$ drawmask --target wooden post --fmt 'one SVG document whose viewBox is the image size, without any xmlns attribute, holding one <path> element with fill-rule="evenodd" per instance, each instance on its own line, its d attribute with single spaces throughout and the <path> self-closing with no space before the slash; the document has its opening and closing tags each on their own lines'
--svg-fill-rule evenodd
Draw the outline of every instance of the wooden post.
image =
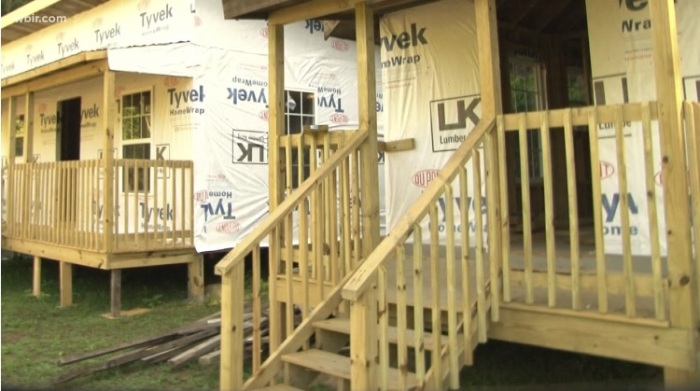
<svg viewBox="0 0 700 391">
<path fill-rule="evenodd" d="M 25 120 L 24 124 L 25 128 L 24 151 L 24 162 L 29 163 L 33 162 L 33 120 L 34 98 L 34 92 L 27 92 L 25 95 Z"/>
<path fill-rule="evenodd" d="M 480 77 L 482 120 L 491 120 L 502 113 L 500 66 L 495 0 L 476 0 L 475 5 Z M 508 224 L 508 215 L 502 216 L 500 196 L 498 140 L 496 131 L 486 133 L 486 166 L 489 255 L 492 303 L 491 319 L 497 321 L 499 317 L 500 286 L 498 282 L 501 268 L 502 252 L 502 223 Z"/>
<path fill-rule="evenodd" d="M 375 275 L 374 287 L 366 291 L 360 299 L 351 304 L 350 313 L 352 336 L 350 340 L 351 354 L 351 390 L 363 391 L 366 390 L 376 390 L 379 384 L 378 347 L 377 300 L 376 293 L 376 273 Z"/>
<path fill-rule="evenodd" d="M 15 98 L 11 95 L 8 99 L 8 124 L 7 128 L 10 134 L 9 137 L 9 151 L 7 173 L 7 206 L 6 204 L 7 221 L 9 228 L 8 235 L 16 235 L 15 220 L 15 207 L 16 209 L 14 193 L 15 159 L 16 155 L 14 146 L 16 141 L 15 128 L 16 115 Z"/>
<path fill-rule="evenodd" d="M 222 276 L 221 309 L 221 345 L 220 368 L 220 391 L 243 390 L 243 345 L 244 331 L 243 322 L 244 272 L 243 261 L 230 271 Z"/>
<path fill-rule="evenodd" d="M 674 0 L 650 0 L 651 22 L 653 26 L 653 50 L 658 107 L 661 146 L 667 239 L 669 276 L 669 305 L 671 326 L 675 328 L 687 329 L 693 333 L 697 341 L 698 310 L 697 302 L 699 298 L 694 294 L 696 281 L 692 273 L 692 253 L 691 246 L 686 158 L 682 124 L 682 106 L 680 60 L 678 46 Z M 699 372 L 684 371 L 672 368 L 664 368 L 665 383 L 671 387 L 684 387 L 694 383 L 700 383 Z M 694 354 L 695 361 L 698 355 Z"/>
<path fill-rule="evenodd" d="M 188 291 L 189 299 L 196 302 L 201 303 L 204 301 L 204 292 L 205 288 L 204 277 L 204 261 L 202 255 L 194 255 L 194 260 L 187 264 L 188 272 Z"/>
<path fill-rule="evenodd" d="M 37 256 L 34 256 L 33 263 L 33 276 L 32 291 L 32 295 L 36 297 L 40 297 L 41 293 L 41 258 Z"/>
<path fill-rule="evenodd" d="M 65 262 L 59 262 L 59 269 L 60 291 L 60 307 L 64 308 L 72 305 L 72 264 Z"/>
<path fill-rule="evenodd" d="M 113 151 L 114 145 L 115 117 L 116 115 L 114 102 L 115 90 L 115 73 L 107 68 L 103 74 L 103 111 L 102 126 L 104 134 L 103 147 L 103 202 L 103 236 L 104 244 L 103 248 L 107 254 L 112 253 L 113 238 L 114 234 L 113 230 L 114 222 L 114 207 L 113 203 L 114 199 L 114 174 L 113 170 L 114 164 L 114 158 Z"/>
<path fill-rule="evenodd" d="M 121 269 L 111 269 L 110 292 L 110 313 L 113 318 L 117 318 L 121 316 L 121 293 L 122 271 Z"/>
<path fill-rule="evenodd" d="M 280 152 L 280 136 L 285 132 L 284 87 L 284 26 L 277 24 L 268 24 L 269 93 L 269 133 L 268 137 L 269 143 L 268 147 L 269 183 L 269 208 L 271 213 L 278 206 L 282 199 L 283 190 L 282 185 Z M 282 327 L 281 320 L 281 305 L 277 301 L 276 276 L 279 265 L 282 230 L 274 230 L 270 237 L 269 257 L 270 269 L 269 280 L 270 312 L 269 316 L 270 344 L 270 351 L 275 351 L 280 344 Z"/>
<path fill-rule="evenodd" d="M 29 169 L 29 167 L 25 167 L 24 173 L 22 197 L 21 203 L 22 217 L 22 225 L 23 229 L 20 235 L 24 238 L 28 238 L 30 234 L 30 210 L 33 208 L 34 200 L 31 193 L 32 185 L 32 174 Z M 24 132 L 23 144 L 22 146 L 24 155 L 22 160 L 26 164 L 32 162 L 32 153 L 30 140 L 32 131 L 33 105 L 33 92 L 27 92 L 24 97 L 24 124 L 23 122 Z M 14 143 L 12 147 L 14 150 Z"/>
<path fill-rule="evenodd" d="M 356 27 L 358 83 L 358 94 L 359 130 L 369 129 L 369 135 L 368 139 L 361 148 L 361 201 L 363 238 L 362 249 L 363 258 L 367 257 L 379 243 L 380 236 L 379 217 L 379 204 L 378 153 L 376 113 L 376 95 L 374 33 L 374 12 L 365 2 L 357 3 L 355 10 Z"/>
</svg>

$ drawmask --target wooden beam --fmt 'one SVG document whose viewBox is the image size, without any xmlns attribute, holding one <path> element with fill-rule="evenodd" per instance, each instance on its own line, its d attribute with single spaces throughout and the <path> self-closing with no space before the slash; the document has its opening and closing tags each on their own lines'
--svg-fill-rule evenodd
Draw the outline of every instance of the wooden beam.
<svg viewBox="0 0 700 391">
<path fill-rule="evenodd" d="M 288 6 L 306 1 L 307 0 L 222 0 L 225 19 L 232 19 L 253 14 L 258 14 L 273 9 Z"/>
<path fill-rule="evenodd" d="M 65 260 L 71 260 L 72 263 L 79 265 L 101 269 L 106 269 L 108 255 L 103 253 L 87 251 L 68 247 L 61 247 L 51 244 L 35 241 L 12 238 L 3 236 L 2 241 L 2 248 L 5 250 L 22 253 L 32 256 L 39 256 L 44 259 Z"/>
<path fill-rule="evenodd" d="M 669 278 L 670 282 L 669 293 L 670 320 L 673 327 L 686 330 L 696 330 L 698 323 L 698 299 L 695 277 L 693 273 L 693 259 L 691 245 L 686 158 L 682 123 L 682 94 L 680 60 L 677 36 L 678 36 L 674 0 L 649 0 L 652 26 L 654 66 L 658 105 L 662 160 L 663 183 L 667 237 Z M 696 369 L 696 373 L 669 368 L 664 369 L 668 385 L 674 387 L 700 383 L 700 370 L 696 361 L 691 367 Z M 696 346 L 697 340 L 688 346 Z M 693 355 L 694 361 L 698 360 L 697 355 Z"/>
<path fill-rule="evenodd" d="M 667 367 L 690 369 L 694 367 L 693 340 L 693 332 L 688 330 L 621 322 L 619 318 L 608 320 L 602 315 L 597 319 L 572 316 L 574 311 L 565 311 L 549 310 L 545 307 L 532 307 L 522 305 L 504 304 L 501 309 L 500 322 L 492 323 L 489 332 L 488 338 L 567 351 Z M 539 309 L 531 312 L 532 308 Z"/>
<path fill-rule="evenodd" d="M 4 30 L 5 28 L 14 24 L 21 23 L 21 20 L 32 15 L 36 14 L 42 10 L 51 6 L 61 1 L 62 0 L 35 0 L 25 4 L 23 7 L 18 8 L 4 16 L 0 20 L 0 28 Z"/>
<path fill-rule="evenodd" d="M 25 129 L 24 144 L 24 162 L 27 163 L 33 162 L 33 155 L 34 147 L 33 143 L 34 135 L 34 121 L 33 123 L 34 115 L 33 117 L 34 109 L 34 96 L 33 92 L 27 92 L 25 95 L 25 116 L 24 125 Z"/>
<path fill-rule="evenodd" d="M 2 80 L 0 86 L 4 88 L 42 76 L 73 66 L 88 62 L 107 59 L 107 54 L 106 49 L 94 52 L 85 52 L 73 55 L 65 58 L 45 65 Z"/>
<path fill-rule="evenodd" d="M 23 95 L 29 92 L 34 92 L 67 84 L 100 76 L 108 67 L 107 60 L 99 60 L 71 68 L 63 71 L 59 75 L 53 74 L 40 77 L 6 87 L 3 85 L 1 92 L 3 99 L 13 96 Z"/>
<path fill-rule="evenodd" d="M 348 11 L 353 9 L 355 5 L 363 0 L 311 0 L 300 4 L 294 5 L 271 12 L 268 17 L 269 24 L 278 24 L 282 25 L 308 19 L 317 19 L 325 16 Z"/>
<path fill-rule="evenodd" d="M 404 139 L 389 141 L 386 142 L 382 141 L 378 142 L 378 147 L 379 151 L 384 152 L 395 152 L 413 150 L 415 149 L 415 138 L 407 138 L 409 139 Z"/>
</svg>

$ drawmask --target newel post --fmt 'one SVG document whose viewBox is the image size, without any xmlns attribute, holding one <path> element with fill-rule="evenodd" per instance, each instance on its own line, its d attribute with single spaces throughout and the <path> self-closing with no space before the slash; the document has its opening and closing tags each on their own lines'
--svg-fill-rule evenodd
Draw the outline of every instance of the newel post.
<svg viewBox="0 0 700 391">
<path fill-rule="evenodd" d="M 114 234 L 113 230 L 115 214 L 114 213 L 114 156 L 113 152 L 114 144 L 115 122 L 116 112 L 114 103 L 115 91 L 115 72 L 105 69 L 103 75 L 103 113 L 102 126 L 104 133 L 102 164 L 104 172 L 103 175 L 103 228 L 104 250 L 108 253 L 112 253 L 113 238 Z"/>
<path fill-rule="evenodd" d="M 379 382 L 378 331 L 378 310 L 376 289 L 377 277 L 376 272 L 373 277 L 372 286 L 357 299 L 351 302 L 350 313 L 352 336 L 350 343 L 351 353 L 351 391 L 377 390 Z"/>
<path fill-rule="evenodd" d="M 220 391 L 226 391 L 243 390 L 243 379 L 244 329 L 243 324 L 244 302 L 244 262 L 239 262 L 229 271 L 225 272 L 222 276 L 221 305 L 221 337 L 220 376 Z"/>
<path fill-rule="evenodd" d="M 662 161 L 665 217 L 668 254 L 669 302 L 671 327 L 688 330 L 697 344 L 698 324 L 696 280 L 693 274 L 688 195 L 688 187 L 684 130 L 682 124 L 682 96 L 680 60 L 674 0 L 650 0 L 649 4 L 653 31 L 653 51 L 658 108 Z M 663 369 L 666 385 L 673 387 L 682 387 L 700 383 L 699 365 L 696 361 L 696 372 L 667 368 Z M 697 353 L 693 357 L 698 360 Z"/>
</svg>

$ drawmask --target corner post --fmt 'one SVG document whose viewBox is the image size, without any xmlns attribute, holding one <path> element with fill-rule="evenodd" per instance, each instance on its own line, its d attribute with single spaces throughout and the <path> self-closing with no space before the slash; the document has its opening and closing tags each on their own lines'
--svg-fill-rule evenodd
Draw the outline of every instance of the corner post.
<svg viewBox="0 0 700 391">
<path fill-rule="evenodd" d="M 684 142 L 684 130 L 682 124 L 682 111 L 681 74 L 674 0 L 649 0 L 653 39 L 653 53 L 658 106 L 662 161 L 665 216 L 668 254 L 670 319 L 672 327 L 689 330 L 694 336 L 696 343 L 698 339 L 697 330 L 698 324 L 696 284 L 695 277 L 692 272 L 692 256 L 690 231 L 686 153 Z M 665 385 L 672 387 L 685 387 L 692 384 L 700 384 L 700 374 L 697 368 L 695 372 L 668 368 L 664 368 Z M 697 360 L 697 352 L 692 356 Z"/>
<path fill-rule="evenodd" d="M 103 207 L 104 211 L 103 216 L 103 236 L 104 244 L 103 249 L 108 255 L 113 251 L 114 221 L 114 154 L 113 156 L 116 111 L 114 106 L 115 86 L 115 72 L 105 69 L 103 75 L 103 112 L 102 127 L 104 131 L 103 150 L 102 162 L 104 171 L 103 178 Z"/>
<path fill-rule="evenodd" d="M 22 197 L 20 209 L 22 210 L 22 222 L 23 232 L 21 233 L 23 238 L 30 237 L 31 224 L 29 220 L 31 215 L 30 210 L 33 206 L 33 200 L 31 192 L 33 184 L 31 183 L 33 176 L 29 166 L 27 164 L 32 162 L 32 157 L 33 153 L 32 149 L 32 133 L 34 97 L 34 93 L 28 91 L 24 97 L 24 137 L 22 146 L 24 155 L 23 160 L 25 164 Z M 14 147 L 14 143 L 11 145 Z"/>
<path fill-rule="evenodd" d="M 15 235 L 17 234 L 15 226 L 16 218 L 15 214 L 16 212 L 14 184 L 15 180 L 15 160 L 16 156 L 14 146 L 16 142 L 15 126 L 16 118 L 16 113 L 15 96 L 8 96 L 8 123 L 7 128 L 9 132 L 9 152 L 7 166 L 7 199 L 6 216 L 9 229 L 8 235 Z"/>
<path fill-rule="evenodd" d="M 482 120 L 490 121 L 502 113 L 500 65 L 496 10 L 495 0 L 477 0 L 475 4 L 480 80 L 482 115 Z M 502 259 L 502 229 L 508 229 L 501 224 L 508 224 L 508 216 L 502 216 L 502 204 L 500 198 L 500 177 L 498 146 L 498 139 L 496 131 L 490 131 L 485 135 L 487 202 L 490 276 L 492 284 L 491 294 L 492 296 L 491 319 L 498 322 L 499 316 L 500 289 L 499 278 L 502 267 L 500 263 Z"/>
<path fill-rule="evenodd" d="M 380 237 L 379 222 L 379 203 L 378 156 L 376 100 L 376 82 L 374 36 L 374 12 L 364 1 L 355 5 L 356 28 L 358 83 L 359 99 L 358 103 L 359 121 L 359 131 L 369 130 L 368 139 L 361 148 L 361 186 L 362 234 L 362 257 L 366 258 L 374 249 L 378 245 Z"/>
</svg>

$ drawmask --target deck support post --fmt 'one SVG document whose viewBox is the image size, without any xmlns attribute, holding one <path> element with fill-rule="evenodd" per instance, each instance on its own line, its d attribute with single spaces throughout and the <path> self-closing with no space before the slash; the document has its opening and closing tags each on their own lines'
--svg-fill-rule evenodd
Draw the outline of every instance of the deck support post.
<svg viewBox="0 0 700 391">
<path fill-rule="evenodd" d="M 73 272 L 72 264 L 68 262 L 59 262 L 60 300 L 60 307 L 64 308 L 68 307 L 72 305 L 72 270 Z"/>
<path fill-rule="evenodd" d="M 696 343 L 687 348 L 695 350 L 693 357 L 698 361 L 698 292 L 694 274 L 690 230 L 685 140 L 682 122 L 682 99 L 681 74 L 674 0 L 649 0 L 653 30 L 653 53 L 659 118 L 662 164 L 669 274 L 669 304 L 671 327 L 692 331 Z M 700 384 L 700 366 L 696 361 L 696 372 L 667 368 L 663 369 L 668 387 L 686 387 L 693 384 Z"/>
<path fill-rule="evenodd" d="M 37 256 L 34 256 L 33 263 L 33 271 L 32 292 L 33 297 L 40 297 L 41 293 L 41 258 Z"/>
<path fill-rule="evenodd" d="M 122 271 L 121 269 L 111 269 L 110 290 L 110 314 L 112 318 L 117 318 L 121 316 L 121 293 Z"/>
<path fill-rule="evenodd" d="M 15 159 L 16 155 L 14 146 L 16 142 L 15 126 L 16 120 L 16 112 L 15 97 L 13 96 L 9 96 L 7 105 L 8 107 L 7 129 L 9 132 L 9 154 L 7 164 L 7 181 L 6 185 L 7 193 L 6 199 L 7 205 L 7 224 L 9 228 L 7 234 L 11 234 L 15 233 L 16 212 L 14 184 L 15 180 Z"/>
<path fill-rule="evenodd" d="M 205 288 L 204 279 L 204 263 L 202 255 L 195 255 L 193 261 L 187 264 L 188 272 L 188 295 L 190 300 L 200 303 L 204 302 L 204 292 Z"/>
</svg>

